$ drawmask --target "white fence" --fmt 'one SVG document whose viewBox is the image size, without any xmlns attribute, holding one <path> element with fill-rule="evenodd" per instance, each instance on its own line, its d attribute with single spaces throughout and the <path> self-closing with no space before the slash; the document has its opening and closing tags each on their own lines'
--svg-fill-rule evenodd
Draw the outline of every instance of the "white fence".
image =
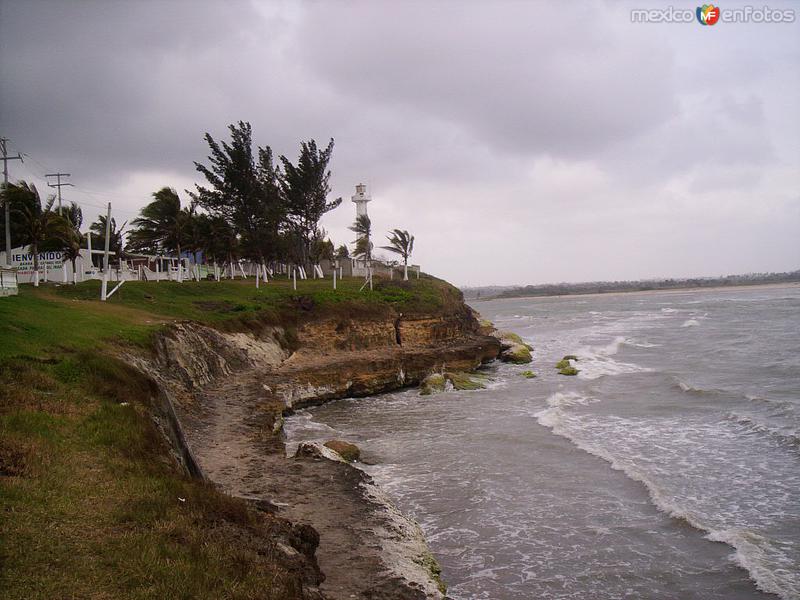
<svg viewBox="0 0 800 600">
<path fill-rule="evenodd" d="M 198 264 L 185 257 L 180 259 L 173 257 L 128 254 L 121 262 L 113 257 L 105 279 L 106 283 L 130 281 L 184 281 L 214 279 L 253 279 L 256 286 L 275 277 L 285 277 L 291 280 L 326 278 L 356 277 L 368 279 L 372 276 L 403 279 L 403 267 L 373 259 L 368 268 L 363 261 L 350 258 L 333 261 L 324 260 L 307 272 L 303 267 L 284 263 L 273 264 L 269 267 L 245 260 L 214 264 Z M 102 252 L 83 249 L 75 262 L 75 273 L 71 260 L 65 260 L 61 251 L 41 251 L 38 258 L 38 282 L 77 283 L 92 279 L 104 280 L 103 270 L 93 265 L 90 252 L 96 255 Z M 3 295 L 16 294 L 17 284 L 34 283 L 33 256 L 28 247 L 20 247 L 11 251 L 9 264 L 12 270 L 4 270 L 4 277 L 10 281 L 13 275 L 13 292 L 3 292 Z M 420 269 L 418 265 L 409 265 L 409 275 L 419 277 Z M 0 251 L 0 264 L 5 263 L 5 253 Z"/>
<path fill-rule="evenodd" d="M 18 281 L 16 271 L 9 269 L 0 268 L 0 297 L 6 296 L 17 295 L 18 293 Z"/>
</svg>

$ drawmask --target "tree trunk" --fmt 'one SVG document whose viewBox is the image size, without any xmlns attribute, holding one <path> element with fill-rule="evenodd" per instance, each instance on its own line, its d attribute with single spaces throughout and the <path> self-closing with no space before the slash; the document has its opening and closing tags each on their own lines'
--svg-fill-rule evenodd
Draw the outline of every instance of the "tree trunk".
<svg viewBox="0 0 800 600">
<path fill-rule="evenodd" d="M 77 258 L 73 257 L 69 260 L 71 260 L 72 268 L 72 285 L 76 285 L 77 281 L 76 280 L 76 259 Z"/>
<path fill-rule="evenodd" d="M 177 280 L 180 284 L 182 281 L 182 268 L 181 249 L 180 244 L 177 244 L 178 266 Z"/>
<path fill-rule="evenodd" d="M 34 273 L 34 286 L 37 287 L 39 286 L 39 265 L 38 248 L 38 244 L 34 242 L 31 246 L 31 249 L 33 253 Z"/>
<path fill-rule="evenodd" d="M 407 257 L 404 257 L 404 281 L 408 281 L 408 270 Z"/>
</svg>

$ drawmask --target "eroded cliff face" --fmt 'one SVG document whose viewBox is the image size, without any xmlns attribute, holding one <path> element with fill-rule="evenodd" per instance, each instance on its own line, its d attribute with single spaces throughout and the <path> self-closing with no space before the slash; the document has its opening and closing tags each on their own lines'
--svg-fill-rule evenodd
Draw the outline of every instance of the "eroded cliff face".
<svg viewBox="0 0 800 600">
<path fill-rule="evenodd" d="M 173 436 L 197 472 L 229 493 L 246 499 L 288 521 L 287 530 L 298 534 L 281 541 L 287 556 L 298 562 L 298 572 L 303 573 L 303 598 L 444 598 L 430 567 L 431 557 L 415 523 L 406 520 L 376 488 L 368 476 L 348 465 L 309 455 L 286 459 L 280 428 L 283 414 L 297 408 L 341 397 L 369 395 L 415 384 L 432 372 L 446 369 L 468 370 L 496 357 L 501 347 L 496 338 L 480 335 L 476 316 L 466 307 L 452 315 L 389 315 L 384 317 L 308 319 L 289 335 L 281 326 L 229 333 L 192 323 L 176 323 L 157 337 L 154 360 L 139 365 L 155 378 L 175 415 L 177 434 Z M 315 539 L 304 526 L 319 534 L 319 546 L 314 554 Z"/>
<path fill-rule="evenodd" d="M 283 376 L 277 391 L 288 410 L 343 397 L 372 395 L 419 383 L 431 372 L 446 370 L 470 370 L 496 357 L 501 347 L 495 338 L 477 333 L 479 325 L 472 311 L 465 311 L 461 314 L 443 317 L 398 315 L 394 318 L 366 320 L 336 319 L 307 323 L 298 330 L 300 348 L 281 364 L 279 371 Z"/>
<path fill-rule="evenodd" d="M 290 344 L 282 327 L 262 328 L 257 334 L 248 332 L 222 332 L 196 323 L 176 323 L 158 336 L 155 349 L 159 370 L 183 403 L 192 403 L 192 390 L 199 390 L 216 380 L 237 377 L 254 370 L 262 376 L 263 383 L 276 393 L 277 408 L 284 412 L 342 397 L 371 395 L 417 384 L 432 372 L 448 370 L 470 370 L 497 357 L 501 346 L 496 338 L 478 333 L 479 325 L 473 314 L 466 311 L 460 315 L 443 317 L 398 315 L 387 318 L 356 319 L 344 317 L 309 321 L 297 328 L 295 340 Z"/>
<path fill-rule="evenodd" d="M 195 323 L 176 323 L 155 338 L 155 352 L 159 366 L 167 371 L 172 378 L 179 379 L 187 389 L 200 388 L 214 380 L 248 368 L 273 369 L 289 356 L 284 330 L 279 327 L 268 328 L 256 334 L 246 332 L 226 333 Z"/>
</svg>

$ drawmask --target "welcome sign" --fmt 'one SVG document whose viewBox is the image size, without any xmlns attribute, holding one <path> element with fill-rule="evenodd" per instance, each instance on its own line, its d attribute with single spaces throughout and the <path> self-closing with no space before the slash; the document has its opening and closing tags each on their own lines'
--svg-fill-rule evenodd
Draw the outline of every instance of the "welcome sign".
<svg viewBox="0 0 800 600">
<path fill-rule="evenodd" d="M 32 275 L 34 271 L 34 256 L 29 247 L 20 247 L 12 250 L 10 254 L 10 266 L 17 270 L 18 274 L 23 276 L 28 275 Z M 39 253 L 39 270 L 42 274 L 46 268 L 48 272 L 56 271 L 60 272 L 63 268 L 64 261 L 62 252 L 57 249 L 52 251 L 44 251 Z"/>
</svg>

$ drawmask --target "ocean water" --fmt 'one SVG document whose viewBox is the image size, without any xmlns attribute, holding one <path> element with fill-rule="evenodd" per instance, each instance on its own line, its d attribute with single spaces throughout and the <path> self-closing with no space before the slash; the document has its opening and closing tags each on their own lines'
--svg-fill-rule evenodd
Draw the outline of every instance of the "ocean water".
<svg viewBox="0 0 800 600">
<path fill-rule="evenodd" d="M 420 397 L 415 389 L 371 398 L 343 400 L 299 413 L 287 421 L 288 442 L 345 438 L 361 445 L 366 469 L 405 512 L 419 520 L 441 565 L 453 599 L 717 599 L 800 598 L 800 286 L 475 302 L 473 306 L 500 328 L 517 332 L 535 347 L 533 365 L 493 364 L 486 369 L 492 380 L 486 390 Z M 577 354 L 578 377 L 559 376 L 553 366 L 565 354 Z M 520 375 L 531 368 L 539 377 L 529 380 Z"/>
</svg>

